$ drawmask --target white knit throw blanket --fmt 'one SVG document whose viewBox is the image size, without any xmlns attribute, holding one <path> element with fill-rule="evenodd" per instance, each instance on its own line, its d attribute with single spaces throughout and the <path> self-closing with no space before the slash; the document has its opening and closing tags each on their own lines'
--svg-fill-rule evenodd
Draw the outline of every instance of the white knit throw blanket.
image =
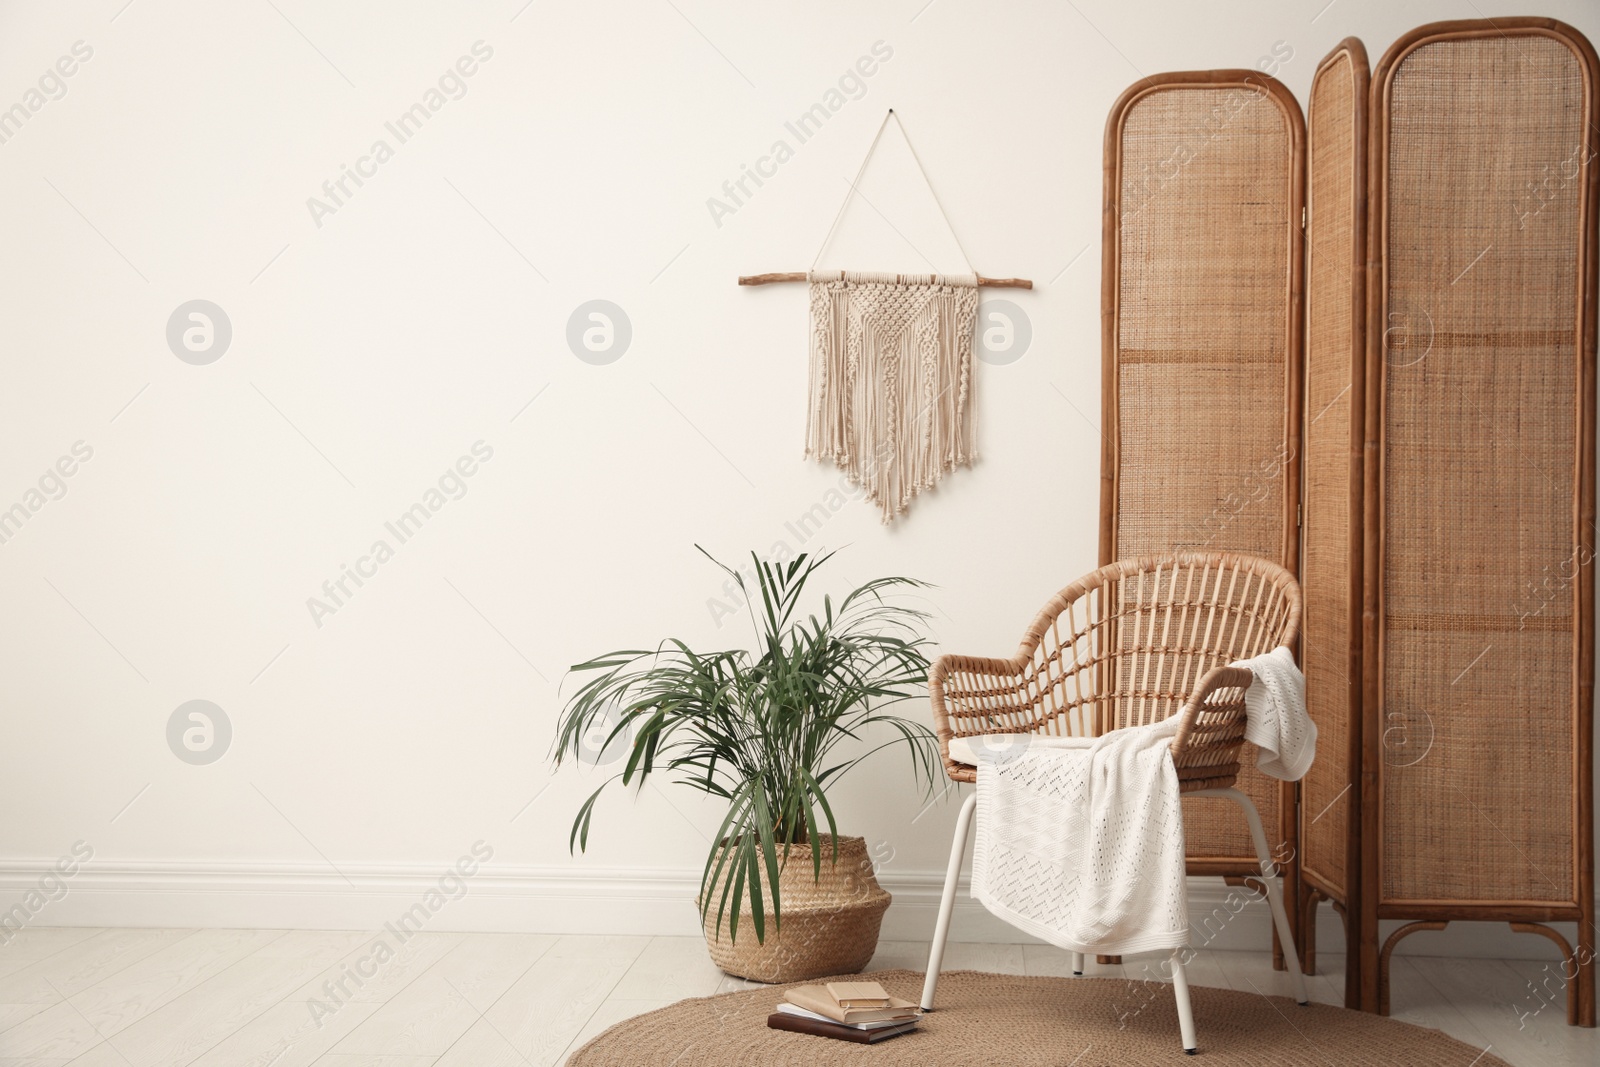
<svg viewBox="0 0 1600 1067">
<path fill-rule="evenodd" d="M 972 356 L 977 297 L 976 276 L 910 275 L 829 272 L 809 274 L 812 324 L 807 456 L 835 462 L 880 510 L 886 524 L 905 511 L 916 493 L 933 488 L 945 474 L 976 459 Z"/>
<path fill-rule="evenodd" d="M 1184 835 L 1178 780 L 1169 746 L 1179 724 L 1176 716 L 1151 725 L 1117 730 L 1097 738 L 1030 737 L 1011 745 L 990 744 L 978 750 L 977 830 L 972 883 L 972 895 L 998 917 L 1050 943 L 1077 952 L 1117 955 L 1177 948 L 1189 943 Z M 1292 781 L 1302 775 L 1314 758 L 1315 728 L 1305 713 L 1303 678 L 1287 648 L 1235 664 L 1252 669 L 1257 679 L 1246 692 L 1247 738 L 1262 748 L 1256 765 L 1265 772 Z"/>
<path fill-rule="evenodd" d="M 1115 731 L 1098 738 L 1040 738 L 1023 748 L 986 750 L 978 764 L 977 830 L 971 893 L 995 915 L 1045 941 L 1073 951 L 1118 954 L 1179 947 L 1188 941 L 1183 828 L 1177 776 L 1168 745 L 1178 726 L 1175 718 L 1152 725 Z"/>
<path fill-rule="evenodd" d="M 1295 663 L 1291 650 L 1281 646 L 1265 654 L 1233 665 L 1250 668 L 1256 678 L 1245 694 L 1247 714 L 1245 739 L 1259 748 L 1256 767 L 1264 773 L 1285 781 L 1297 781 L 1305 775 L 1314 760 L 1317 732 L 1315 724 L 1306 713 L 1304 675 Z"/>
</svg>

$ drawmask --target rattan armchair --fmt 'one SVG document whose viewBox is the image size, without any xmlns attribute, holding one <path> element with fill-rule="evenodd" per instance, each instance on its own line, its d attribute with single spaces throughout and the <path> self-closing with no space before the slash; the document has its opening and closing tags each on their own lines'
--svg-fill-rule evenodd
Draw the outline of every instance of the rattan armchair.
<svg viewBox="0 0 1600 1067">
<path fill-rule="evenodd" d="M 1096 570 L 1053 596 L 1027 628 L 1017 654 L 1009 659 L 946 655 L 935 661 L 928 680 L 933 713 L 946 772 L 954 782 L 977 782 L 977 766 L 958 757 L 974 740 L 995 735 L 1095 736 L 1180 715 L 1183 721 L 1170 744 L 1182 794 L 1228 798 L 1243 808 L 1263 872 L 1264 885 L 1299 1003 L 1306 1003 L 1304 984 L 1260 817 L 1249 797 L 1234 788 L 1246 723 L 1244 693 L 1254 679 L 1249 670 L 1228 665 L 1297 641 L 1302 596 L 1295 578 L 1283 567 L 1262 558 L 1230 553 L 1179 553 L 1117 562 Z M 976 802 L 975 793 L 967 798 L 959 815 L 922 997 L 922 1007 L 931 1011 L 957 885 Z M 1172 952 L 1171 970 L 1185 1051 L 1197 1048 L 1183 965 L 1188 949 Z M 1083 955 L 1074 953 L 1074 973 L 1083 972 Z"/>
</svg>

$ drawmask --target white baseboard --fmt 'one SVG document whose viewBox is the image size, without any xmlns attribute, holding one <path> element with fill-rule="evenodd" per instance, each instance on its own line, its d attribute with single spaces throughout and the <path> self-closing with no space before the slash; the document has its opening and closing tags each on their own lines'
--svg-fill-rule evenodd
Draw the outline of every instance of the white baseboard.
<svg viewBox="0 0 1600 1067">
<path fill-rule="evenodd" d="M 95 926 L 338 929 L 378 929 L 409 911 L 424 915 L 429 930 L 641 935 L 696 935 L 699 930 L 694 903 L 700 870 L 567 867 L 510 867 L 488 862 L 459 887 L 447 881 L 447 893 L 436 893 L 445 867 L 355 866 L 330 867 L 156 862 L 136 864 L 91 860 L 65 881 L 65 895 L 46 901 L 25 919 L 28 926 Z M 1264 901 L 1250 902 L 1216 878 L 1191 878 L 1189 900 L 1196 945 L 1229 950 L 1265 950 L 1270 943 L 1270 917 Z M 1548 939 L 1512 934 L 1505 923 L 1462 923 L 1406 939 L 1396 950 L 1406 954 L 1542 959 L 1555 957 Z M 926 941 L 935 923 L 943 872 L 885 871 L 879 881 L 895 896 L 880 933 L 884 940 Z M 1033 941 L 972 902 L 963 880 L 952 921 L 952 940 L 988 943 Z M 0 924 L 18 921 L 9 909 L 39 883 L 52 861 L 0 861 Z M 1343 924 L 1329 906 L 1318 914 L 1318 952 L 1329 956 L 1343 954 Z M 1571 939 L 1573 924 L 1553 924 Z"/>
</svg>

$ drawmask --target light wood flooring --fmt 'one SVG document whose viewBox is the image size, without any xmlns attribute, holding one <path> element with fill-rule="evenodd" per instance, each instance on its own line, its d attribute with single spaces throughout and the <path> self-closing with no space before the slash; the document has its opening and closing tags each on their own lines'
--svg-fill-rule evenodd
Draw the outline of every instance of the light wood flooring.
<svg viewBox="0 0 1600 1067">
<path fill-rule="evenodd" d="M 561 1064 L 569 1053 L 615 1022 L 681 999 L 749 987 L 712 967 L 698 938 L 419 933 L 381 962 L 371 955 L 372 933 L 310 931 L 27 928 L 0 949 L 0 1067 L 310 1067 L 513 1067 Z M 1519 1066 L 1600 1064 L 1600 1031 L 1566 1027 L 1562 1000 L 1549 1004 L 1529 990 L 1546 976 L 1539 962 L 1396 956 L 1393 978 L 1393 1015 L 1410 1023 L 1437 1028 Z M 1035 944 L 951 944 L 945 967 L 1043 975 L 1070 974 L 1067 954 Z M 1260 953 L 1210 952 L 1190 966 L 1191 983 L 1286 994 L 1286 980 Z M 923 969 L 928 948 L 923 942 L 883 942 L 871 967 Z M 1313 999 L 1339 1004 L 1342 979 L 1335 972 L 1309 978 Z M 1091 973 L 1122 975 L 1133 972 L 1090 964 Z"/>
</svg>

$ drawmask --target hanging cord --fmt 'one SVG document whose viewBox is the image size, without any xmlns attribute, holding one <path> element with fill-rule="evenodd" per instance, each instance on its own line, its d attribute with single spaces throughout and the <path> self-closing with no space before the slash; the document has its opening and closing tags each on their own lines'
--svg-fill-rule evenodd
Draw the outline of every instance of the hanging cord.
<svg viewBox="0 0 1600 1067">
<path fill-rule="evenodd" d="M 857 193 L 857 188 L 870 162 L 890 119 L 894 119 L 934 201 L 969 271 L 976 277 L 976 272 L 934 188 L 901 120 L 893 108 L 889 108 L 876 134 L 836 216 L 808 272 L 813 272 L 832 240 L 853 196 Z"/>
</svg>

